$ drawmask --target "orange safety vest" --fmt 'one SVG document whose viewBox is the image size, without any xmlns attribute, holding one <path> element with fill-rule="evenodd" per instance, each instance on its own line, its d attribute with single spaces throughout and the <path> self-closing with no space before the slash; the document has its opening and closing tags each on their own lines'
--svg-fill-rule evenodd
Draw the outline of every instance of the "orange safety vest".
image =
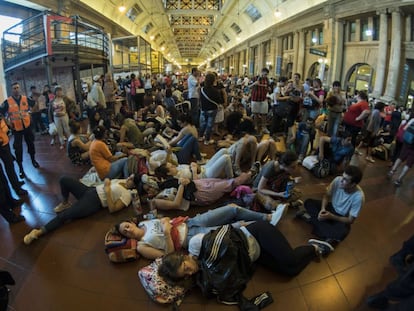
<svg viewBox="0 0 414 311">
<path fill-rule="evenodd" d="M 16 131 L 22 131 L 24 128 L 28 128 L 30 125 L 30 118 L 28 101 L 26 96 L 21 96 L 20 107 L 11 95 L 7 100 L 9 107 L 8 111 L 8 115 L 12 128 Z"/>
<path fill-rule="evenodd" d="M 0 137 L 1 143 L 0 141 L 1 146 L 4 146 L 8 144 L 9 143 L 9 139 L 8 134 L 9 129 L 7 125 L 7 124 L 3 118 L 0 121 Z"/>
</svg>

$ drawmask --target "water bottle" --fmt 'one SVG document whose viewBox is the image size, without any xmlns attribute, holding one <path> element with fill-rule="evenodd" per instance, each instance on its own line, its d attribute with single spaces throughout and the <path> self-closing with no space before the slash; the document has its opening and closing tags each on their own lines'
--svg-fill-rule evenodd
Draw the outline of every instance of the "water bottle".
<svg viewBox="0 0 414 311">
<path fill-rule="evenodd" d="M 134 210 L 136 215 L 141 215 L 143 211 L 142 210 L 141 201 L 140 203 L 140 198 L 136 189 L 135 189 L 131 191 L 132 201 L 132 206 Z"/>
<path fill-rule="evenodd" d="M 295 184 L 296 183 L 292 180 L 291 180 L 287 182 L 286 187 L 285 194 L 285 198 L 288 198 L 291 194 Z"/>
</svg>

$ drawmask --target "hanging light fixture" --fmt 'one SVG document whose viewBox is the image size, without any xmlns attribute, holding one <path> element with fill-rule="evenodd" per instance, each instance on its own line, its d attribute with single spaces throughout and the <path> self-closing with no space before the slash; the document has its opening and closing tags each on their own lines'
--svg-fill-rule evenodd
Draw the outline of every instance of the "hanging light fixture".
<svg viewBox="0 0 414 311">
<path fill-rule="evenodd" d="M 279 8 L 279 1 L 277 0 L 276 3 L 276 8 L 274 14 L 275 17 L 277 18 L 281 17 L 281 11 L 280 13 L 278 6 Z"/>
<path fill-rule="evenodd" d="M 240 10 L 239 3 L 240 1 L 238 0 L 238 7 L 237 18 L 238 16 L 237 21 L 237 26 L 240 27 L 239 17 L 240 15 Z M 236 41 L 240 41 L 241 39 L 239 34 L 237 34 Z"/>
<path fill-rule="evenodd" d="M 126 5 L 125 7 L 123 0 L 121 4 L 118 8 L 119 12 L 124 13 L 126 10 Z"/>
</svg>

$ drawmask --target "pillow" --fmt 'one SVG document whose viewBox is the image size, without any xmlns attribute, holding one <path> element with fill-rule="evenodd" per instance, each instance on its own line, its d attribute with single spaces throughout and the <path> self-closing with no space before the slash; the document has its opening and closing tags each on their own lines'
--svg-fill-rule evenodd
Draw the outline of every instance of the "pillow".
<svg viewBox="0 0 414 311">
<path fill-rule="evenodd" d="M 150 264 L 142 268 L 138 272 L 138 276 L 143 287 L 152 300 L 158 303 L 163 304 L 176 303 L 174 304 L 180 305 L 184 297 L 187 290 L 185 287 L 177 285 L 171 285 L 166 282 L 163 278 L 159 276 L 158 272 L 158 268 L 162 262 L 162 258 L 158 258 Z"/>
</svg>

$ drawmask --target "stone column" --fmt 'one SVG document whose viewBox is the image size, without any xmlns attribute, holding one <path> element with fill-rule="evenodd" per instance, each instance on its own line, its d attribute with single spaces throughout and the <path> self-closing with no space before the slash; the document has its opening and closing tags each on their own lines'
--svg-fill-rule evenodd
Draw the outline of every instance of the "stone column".
<svg viewBox="0 0 414 311">
<path fill-rule="evenodd" d="M 407 42 L 411 41 L 411 35 L 412 19 L 412 15 L 407 15 L 405 19 L 405 40 L 403 40 Z"/>
<path fill-rule="evenodd" d="M 297 59 L 296 64 L 297 62 L 297 67 L 295 72 L 299 73 L 301 76 L 303 81 L 305 79 L 304 75 L 304 71 L 305 51 L 305 33 L 303 29 L 301 29 L 298 34 L 298 46 Z"/>
<path fill-rule="evenodd" d="M 344 22 L 336 20 L 332 25 L 334 34 L 331 39 L 331 55 L 328 56 L 329 62 L 330 67 L 328 80 L 331 82 L 338 80 L 342 82 L 343 89 L 345 86 L 343 81 L 341 81 L 342 79 L 343 54 L 345 37 L 344 34 Z"/>
<path fill-rule="evenodd" d="M 385 101 L 393 101 L 396 97 L 397 85 L 399 78 L 401 58 L 402 30 L 401 19 L 401 13 L 399 8 L 393 8 L 389 9 L 392 15 L 392 24 L 391 35 L 392 33 L 391 42 L 391 47 L 389 61 L 389 67 L 385 92 L 384 96 L 381 98 Z"/>
<path fill-rule="evenodd" d="M 283 39 L 279 38 L 281 37 L 276 37 L 278 38 L 275 38 L 275 76 L 279 78 L 281 76 L 282 72 L 281 73 L 283 54 Z"/>
<path fill-rule="evenodd" d="M 376 78 L 374 88 L 372 95 L 373 97 L 378 98 L 382 95 L 384 86 L 385 76 L 385 72 L 387 57 L 388 47 L 387 49 L 388 35 L 388 20 L 387 9 L 380 10 L 382 11 L 377 11 L 377 14 L 380 15 L 379 35 L 378 56 L 376 71 Z"/>
<path fill-rule="evenodd" d="M 297 32 L 295 31 L 293 35 L 293 69 L 292 67 L 293 72 L 291 73 L 296 73 L 298 70 L 298 59 L 299 41 L 299 32 Z"/>
</svg>

